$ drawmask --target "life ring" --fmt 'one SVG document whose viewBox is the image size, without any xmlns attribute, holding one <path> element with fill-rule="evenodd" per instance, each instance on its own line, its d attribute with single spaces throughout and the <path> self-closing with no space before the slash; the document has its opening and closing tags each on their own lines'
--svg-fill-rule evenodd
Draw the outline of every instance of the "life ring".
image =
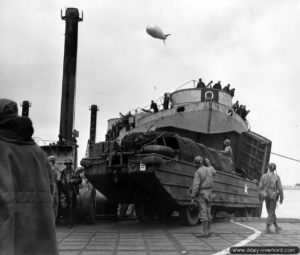
<svg viewBox="0 0 300 255">
<path fill-rule="evenodd" d="M 143 146 L 142 153 L 155 153 L 160 154 L 165 156 L 174 157 L 175 153 L 173 149 L 171 147 L 160 145 L 148 145 L 144 147 Z"/>
<path fill-rule="evenodd" d="M 214 97 L 214 95 L 212 91 L 206 91 L 205 94 L 205 100 L 207 101 L 211 101 Z"/>
</svg>

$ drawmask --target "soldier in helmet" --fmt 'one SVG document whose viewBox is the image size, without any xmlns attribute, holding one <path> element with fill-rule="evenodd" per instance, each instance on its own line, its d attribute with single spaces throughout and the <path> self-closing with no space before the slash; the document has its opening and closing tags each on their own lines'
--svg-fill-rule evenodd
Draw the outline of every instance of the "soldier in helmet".
<svg viewBox="0 0 300 255">
<path fill-rule="evenodd" d="M 76 208 L 76 197 L 79 193 L 79 185 L 82 181 L 81 177 L 76 173 L 72 167 L 73 163 L 71 159 L 66 159 L 64 164 L 66 165 L 66 168 L 62 171 L 61 176 L 61 190 L 62 192 L 61 197 L 65 197 L 66 199 L 66 214 L 65 212 L 67 226 L 72 228 L 74 224 L 73 219 L 73 213 Z M 62 207 L 64 207 L 63 204 Z"/>
<path fill-rule="evenodd" d="M 53 175 L 55 180 L 58 185 L 59 186 L 61 179 L 61 172 L 57 166 L 56 165 L 56 160 L 55 156 L 49 156 L 48 159 L 49 163 L 51 167 L 52 175 Z"/>
<path fill-rule="evenodd" d="M 206 238 L 211 236 L 210 230 L 212 217 L 211 214 L 211 200 L 213 181 L 213 176 L 217 173 L 212 166 L 204 166 L 203 163 L 210 164 L 208 160 L 203 161 L 203 158 L 200 156 L 196 156 L 194 160 L 194 164 L 199 168 L 195 173 L 193 181 L 192 192 L 191 196 L 192 198 L 192 203 L 196 202 L 198 204 L 200 211 L 199 215 L 203 226 L 203 235 L 200 237 L 206 237 Z"/>
<path fill-rule="evenodd" d="M 234 158 L 233 153 L 231 146 L 231 141 L 230 139 L 226 139 L 223 141 L 224 149 L 225 150 L 221 151 L 221 152 L 229 156 L 232 160 L 233 162 Z"/>
<path fill-rule="evenodd" d="M 270 232 L 271 234 L 270 227 L 273 223 L 274 224 L 276 233 L 277 233 L 282 229 L 278 226 L 275 213 L 278 198 L 281 205 L 283 201 L 283 192 L 282 185 L 280 179 L 278 175 L 274 173 L 276 169 L 276 167 L 275 163 L 271 163 L 267 166 L 269 171 L 262 176 L 260 182 L 259 186 L 259 190 L 261 191 L 265 189 L 266 191 L 267 197 L 265 198 L 265 202 L 268 215 L 266 223 L 265 233 L 269 234 Z"/>
<path fill-rule="evenodd" d="M 230 165 L 231 163 L 231 169 L 229 169 L 229 172 L 233 173 L 235 172 L 234 169 L 235 171 L 234 157 L 231 145 L 231 140 L 229 139 L 225 139 L 223 142 L 224 149 L 220 151 L 222 153 L 228 156 L 229 156 L 230 160 L 231 160 Z"/>
</svg>

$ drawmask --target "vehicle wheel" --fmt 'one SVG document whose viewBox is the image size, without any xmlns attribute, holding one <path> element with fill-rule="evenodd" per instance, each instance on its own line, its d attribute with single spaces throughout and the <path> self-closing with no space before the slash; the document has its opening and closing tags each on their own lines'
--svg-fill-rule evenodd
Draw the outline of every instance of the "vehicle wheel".
<svg viewBox="0 0 300 255">
<path fill-rule="evenodd" d="M 181 221 L 184 225 L 192 226 L 197 224 L 199 220 L 199 207 L 198 207 L 194 205 L 190 205 L 182 207 L 180 211 L 179 212 L 180 217 Z"/>
<path fill-rule="evenodd" d="M 146 204 L 136 204 L 135 208 L 136 214 L 137 217 L 140 222 L 144 223 L 148 223 L 153 221 L 155 217 L 155 214 L 151 206 L 150 206 Z"/>
</svg>

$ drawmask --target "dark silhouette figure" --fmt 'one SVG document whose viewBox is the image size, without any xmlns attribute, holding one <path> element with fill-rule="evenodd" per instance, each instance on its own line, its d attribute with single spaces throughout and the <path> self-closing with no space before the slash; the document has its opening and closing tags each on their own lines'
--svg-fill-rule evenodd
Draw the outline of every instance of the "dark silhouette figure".
<svg viewBox="0 0 300 255">
<path fill-rule="evenodd" d="M 197 84 L 197 88 L 204 88 L 205 87 L 205 83 L 203 82 L 201 78 L 200 77 Z"/>
<path fill-rule="evenodd" d="M 218 81 L 218 82 L 214 84 L 213 88 L 216 89 L 222 89 L 220 81 Z"/>
<path fill-rule="evenodd" d="M 169 104 L 171 99 L 168 93 L 166 93 L 164 94 L 163 109 L 166 110 L 169 108 Z"/>
<path fill-rule="evenodd" d="M 153 109 L 154 113 L 157 113 L 158 112 L 158 108 L 156 103 L 152 100 L 151 101 L 150 109 Z"/>
<path fill-rule="evenodd" d="M 231 97 L 234 97 L 235 92 L 235 88 L 229 90 L 229 95 L 230 93 Z"/>
<path fill-rule="evenodd" d="M 228 94 L 230 90 L 230 84 L 226 84 L 228 85 L 224 86 L 223 90 L 227 92 Z"/>
<path fill-rule="evenodd" d="M 237 100 L 233 105 L 232 107 L 235 113 L 236 111 L 237 113 L 237 109 L 239 108 L 239 101 Z"/>
</svg>

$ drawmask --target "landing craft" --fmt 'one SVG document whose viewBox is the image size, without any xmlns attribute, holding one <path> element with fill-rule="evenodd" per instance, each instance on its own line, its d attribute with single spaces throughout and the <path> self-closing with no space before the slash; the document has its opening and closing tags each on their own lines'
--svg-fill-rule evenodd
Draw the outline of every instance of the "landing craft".
<svg viewBox="0 0 300 255">
<path fill-rule="evenodd" d="M 168 39 L 166 38 L 172 34 L 164 34 L 161 28 L 156 25 L 152 24 L 148 24 L 146 28 L 146 32 L 151 36 L 157 39 L 160 39 L 164 41 L 164 45 L 165 44 L 165 40 Z"/>
</svg>

